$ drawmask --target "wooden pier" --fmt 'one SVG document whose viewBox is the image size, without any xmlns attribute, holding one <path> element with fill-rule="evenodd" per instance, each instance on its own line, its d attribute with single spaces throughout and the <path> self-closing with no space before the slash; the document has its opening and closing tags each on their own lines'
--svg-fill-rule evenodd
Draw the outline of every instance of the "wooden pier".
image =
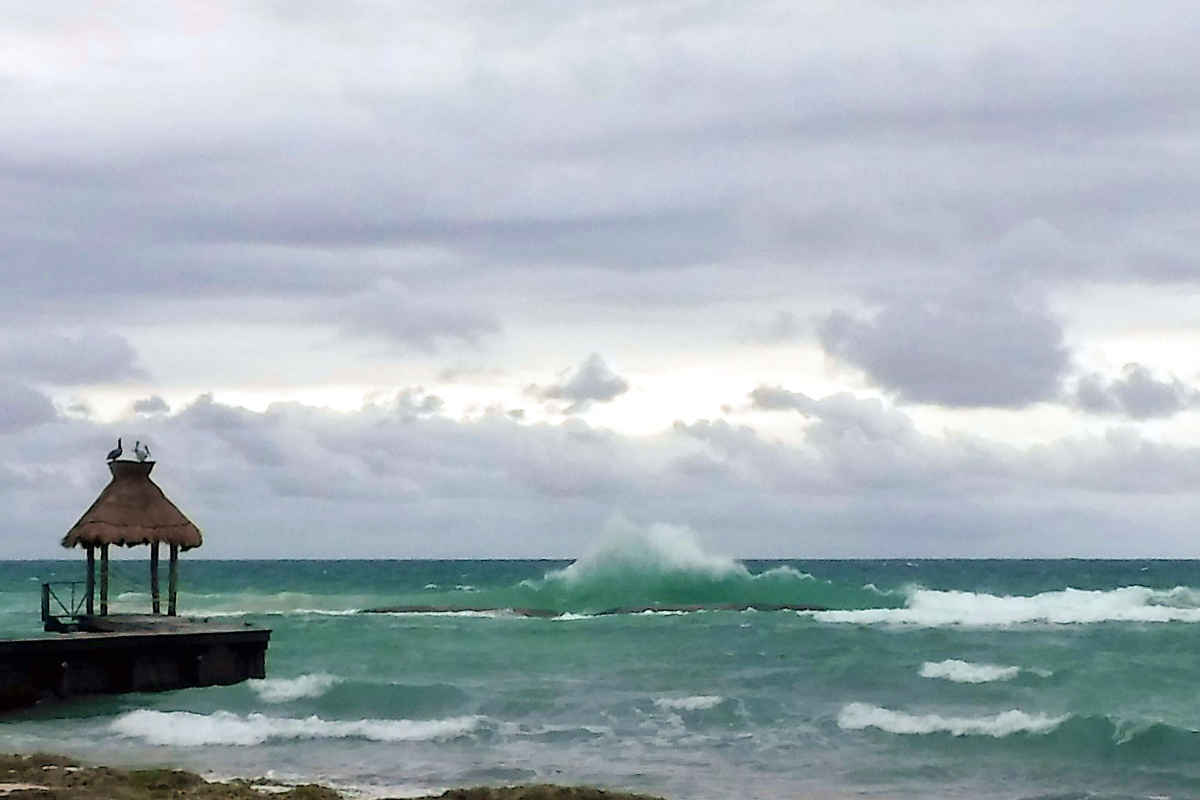
<svg viewBox="0 0 1200 800">
<path fill-rule="evenodd" d="M 271 630 L 254 627 L 222 624 L 185 618 L 148 615 L 111 615 L 103 617 L 79 617 L 80 630 L 47 638 L 0 641 L 0 710 L 19 708 L 50 698 L 64 698 L 85 694 L 154 691 L 238 683 L 249 678 L 265 678 L 265 658 Z"/>
</svg>

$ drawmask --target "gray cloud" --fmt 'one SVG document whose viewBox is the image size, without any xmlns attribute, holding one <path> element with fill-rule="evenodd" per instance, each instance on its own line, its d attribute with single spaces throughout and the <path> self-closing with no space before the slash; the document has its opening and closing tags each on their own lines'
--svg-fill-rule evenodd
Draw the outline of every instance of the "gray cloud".
<svg viewBox="0 0 1200 800">
<path fill-rule="evenodd" d="M 1164 380 L 1158 380 L 1147 367 L 1137 363 L 1131 363 L 1124 366 L 1122 378 L 1109 379 L 1094 373 L 1080 377 L 1068 401 L 1077 407 L 1088 412 L 1103 414 L 1121 414 L 1137 419 L 1167 417 L 1200 405 L 1200 392 L 1173 376 Z"/>
<path fill-rule="evenodd" d="M 527 390 L 535 396 L 549 400 L 561 400 L 569 402 L 564 413 L 573 414 L 586 410 L 592 402 L 609 402 L 629 390 L 629 385 L 627 381 L 612 371 L 598 354 L 593 353 L 581 363 L 574 373 L 561 383 L 543 387 L 533 385 Z"/>
<path fill-rule="evenodd" d="M 1000 20 L 982 0 L 896 8 L 868 0 L 808 5 L 685 3 L 667 8 L 624 0 L 585 8 L 567 4 L 290 7 L 250 3 L 222 10 L 220 53 L 206 46 L 209 20 L 177 5 L 134 1 L 118 28 L 50 5 L 0 21 L 11 61 L 0 84 L 0 106 L 23 110 L 0 127 L 0 318 L 6 331 L 55 331 L 46 341 L 0 336 L 0 368 L 11 396 L 0 453 L 36 453 L 39 466 L 0 458 L 0 496 L 18 529 L 45 532 L 50 516 L 75 517 L 97 490 L 87 479 L 121 426 L 152 442 L 185 507 L 210 515 L 211 553 L 279 555 L 281 544 L 262 531 L 293 530 L 294 552 L 318 554 L 336 529 L 363 554 L 568 554 L 617 507 L 640 519 L 688 522 L 752 554 L 1025 553 L 1104 553 L 1129 541 L 1109 534 L 1131 528 L 1190 556 L 1195 448 L 1123 429 L 1031 450 L 971 434 L 924 435 L 888 403 L 759 387 L 750 401 L 795 435 L 789 444 L 756 429 L 692 418 L 660 436 L 635 439 L 577 426 L 521 424 L 490 389 L 592 346 L 625 365 L 646 353 L 693 356 L 715 375 L 762 343 L 791 342 L 803 375 L 814 333 L 832 363 L 853 367 L 900 402 L 1013 409 L 1048 399 L 1141 421 L 1192 404 L 1191 390 L 1162 375 L 1191 373 L 1190 364 L 1163 364 L 1154 376 L 1086 376 L 1064 394 L 1072 347 L 1090 353 L 1171 305 L 1158 324 L 1168 336 L 1190 335 L 1192 318 L 1172 304 L 1198 284 L 1200 162 L 1179 155 L 1200 133 L 1197 73 L 1200 20 L 1183 0 L 1143 8 L 1111 0 L 1011 1 Z M 431 386 L 345 415 L 288 403 L 253 412 L 204 398 L 169 412 L 105 423 L 112 403 L 131 404 L 116 380 L 150 371 L 166 398 L 212 385 L 221 397 L 377 379 Z M 546 399 L 569 410 L 622 396 L 622 377 L 600 369 L 563 376 Z M 465 350 L 490 369 L 445 392 L 428 382 Z M 431 397 L 492 409 L 477 420 L 448 420 Z M 80 35 L 121 42 L 102 58 L 77 46 Z M 1155 492 L 1154 509 L 1127 502 L 1129 492 Z M 31 387 L 54 387 L 63 418 Z M 1148 311 L 1127 307 L 1124 291 L 1145 293 Z M 133 332 L 82 337 L 76 329 Z"/>
<path fill-rule="evenodd" d="M 1002 291 L 993 294 L 978 289 L 931 300 L 907 297 L 892 300 L 870 319 L 836 310 L 819 325 L 819 341 L 828 354 L 862 370 L 871 381 L 896 394 L 902 401 L 937 404 L 954 407 L 1020 407 L 1056 397 L 1070 361 L 1060 324 L 1043 309 L 1021 303 Z"/>
<path fill-rule="evenodd" d="M 100 383 L 117 383 L 146 377 L 146 371 L 139 365 L 135 350 L 124 337 L 110 332 L 92 331 L 69 335 L 43 331 L 12 333 L 0 339 L 0 371 L 30 380 L 65 385 Z"/>
<path fill-rule="evenodd" d="M 132 408 L 135 413 L 144 414 L 154 414 L 167 413 L 171 410 L 169 405 L 161 396 L 155 395 L 137 400 L 132 404 Z"/>
<path fill-rule="evenodd" d="M 0 433 L 15 431 L 52 421 L 57 418 L 57 413 L 49 398 L 32 388 L 9 380 L 0 379 Z"/>
<path fill-rule="evenodd" d="M 748 339 L 766 344 L 793 342 L 801 338 L 806 331 L 800 319 L 793 311 L 776 311 L 767 321 L 750 325 Z"/>
<path fill-rule="evenodd" d="M 811 413 L 816 405 L 816 401 L 804 394 L 787 390 L 781 387 L 772 387 L 763 385 L 756 388 L 749 393 L 752 402 L 752 406 L 757 409 L 770 411 L 779 410 L 795 410 L 804 413 Z"/>
<path fill-rule="evenodd" d="M 346 334 L 377 337 L 394 344 L 431 350 L 440 342 L 454 340 L 476 346 L 482 337 L 499 332 L 499 322 L 491 315 L 468 307 L 461 303 L 450 303 L 428 295 L 414 292 L 395 282 L 387 281 L 369 290 L 332 303 L 322 304 L 321 314 L 328 314 Z"/>
<path fill-rule="evenodd" d="M 931 277 L 990 270 L 1010 233 L 1041 223 L 1056 234 L 1021 245 L 1046 259 L 1018 267 L 1052 279 L 1196 281 L 1191 230 L 1178 224 L 1200 195 L 1200 172 L 1160 143 L 1194 135 L 1196 120 L 1177 112 L 1197 101 L 1197 89 L 1174 78 L 1196 64 L 1186 3 L 1169 2 L 1144 15 L 1115 3 L 1067 3 L 1079 13 L 1053 18 L 1035 2 L 1018 2 L 1001 26 L 981 23 L 977 4 L 913 10 L 901 21 L 885 6 L 855 2 L 799 14 L 794 25 L 822 32 L 797 47 L 795 32 L 766 6 L 699 7 L 674 17 L 629 2 L 586 11 L 540 4 L 514 14 L 444 7 L 403 14 L 380 6 L 286 18 L 251 5 L 227 15 L 222 61 L 195 45 L 187 12 L 146 6 L 103 72 L 79 67 L 63 19 L 32 26 L 6 20 L 7 35 L 37 52 L 62 54 L 13 71 L 0 89 L 5 106 L 38 109 L 8 125 L 0 138 L 3 209 L 0 278 L 27 309 L 87 308 L 87 298 L 214 296 L 303 299 L 360 291 L 406 270 L 409 259 L 433 256 L 460 288 L 476 287 L 498 266 L 640 270 L 717 263 L 767 276 L 786 263 L 794 293 L 826 285 L 865 287 L 909 271 Z M 261 42 L 287 55 L 303 40 L 306 69 L 272 70 Z M 141 108 L 102 102 L 134 83 L 145 89 Z M 428 46 L 396 51 L 396 32 L 416 30 Z M 938 22 L 956 34 L 934 43 L 920 32 Z M 212 78 L 262 73 L 262 86 Z M 882 32 L 864 53 L 861 31 Z M 1114 48 L 1128 56 L 1121 69 L 1110 63 Z M 764 57 L 745 60 L 746 41 Z M 621 48 L 602 46 L 628 30 Z M 641 274 L 645 288 L 666 279 Z M 454 43 L 478 41 L 468 54 Z"/>
<path fill-rule="evenodd" d="M 886 404 L 842 394 L 813 399 L 800 440 L 791 443 L 724 420 L 680 423 L 657 437 L 629 437 L 588 426 L 576 417 L 557 425 L 520 424 L 501 412 L 455 421 L 438 414 L 406 415 L 392 404 L 370 405 L 350 414 L 291 403 L 253 412 L 201 397 L 174 415 L 135 417 L 108 423 L 72 419 L 0 431 L 0 502 L 11 511 L 5 552 L 34 558 L 57 554 L 57 539 L 108 480 L 102 457 L 118 434 L 153 442 L 158 483 L 207 533 L 201 557 L 578 555 L 614 512 L 689 525 L 739 555 L 1061 555 L 1182 554 L 1191 546 L 1200 448 L 1153 441 L 1128 428 L 1021 449 L 964 433 L 924 434 L 902 413 Z M 1136 540 L 1111 535 L 1122 526 L 1144 532 Z"/>
</svg>

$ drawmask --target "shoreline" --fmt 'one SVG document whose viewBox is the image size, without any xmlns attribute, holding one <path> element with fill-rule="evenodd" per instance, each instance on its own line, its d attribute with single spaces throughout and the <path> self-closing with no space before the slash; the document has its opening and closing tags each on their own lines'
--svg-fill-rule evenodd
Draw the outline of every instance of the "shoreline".
<svg viewBox="0 0 1200 800">
<path fill-rule="evenodd" d="M 0 798 L 19 800 L 161 800 L 168 797 L 174 800 L 354 800 L 356 795 L 318 784 L 286 784 L 263 778 L 210 781 L 193 772 L 171 768 L 128 769 L 86 764 L 83 760 L 53 754 L 37 752 L 30 754 L 0 754 Z M 527 784 L 517 786 L 456 788 L 440 793 L 407 798 L 403 800 L 665 800 L 657 796 L 602 789 L 588 786 L 567 786 L 547 784 Z M 402 800 L 398 798 L 379 798 L 383 800 Z"/>
</svg>

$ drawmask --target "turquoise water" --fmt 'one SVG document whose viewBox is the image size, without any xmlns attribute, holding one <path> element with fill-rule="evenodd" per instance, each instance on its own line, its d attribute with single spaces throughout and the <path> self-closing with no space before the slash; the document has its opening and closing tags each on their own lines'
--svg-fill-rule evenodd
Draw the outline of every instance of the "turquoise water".
<svg viewBox="0 0 1200 800">
<path fill-rule="evenodd" d="M 685 798 L 772 797 L 1135 798 L 1200 796 L 1200 700 L 1196 638 L 1200 617 L 1200 561 L 734 561 L 705 553 L 688 536 L 673 534 L 615 543 L 575 563 L 542 561 L 387 561 L 221 562 L 184 559 L 181 606 L 185 612 L 251 622 L 273 628 L 267 680 L 229 687 L 82 699 L 8 716 L 0 730 L 0 748 L 11 751 L 49 750 L 116 764 L 177 764 L 219 776 L 272 774 L 283 780 L 320 780 L 375 796 L 413 794 L 463 784 L 536 781 L 585 782 Z M 38 582 L 81 577 L 82 562 L 0 562 L 0 628 L 6 636 L 37 634 Z M 594 615 L 619 606 L 756 603 L 824 605 L 830 612 L 715 611 Z M 562 613 L 558 618 L 527 618 L 503 611 L 448 614 L 358 614 L 358 608 L 415 605 L 539 608 Z M 140 560 L 115 563 L 116 610 L 141 611 L 147 603 Z"/>
</svg>

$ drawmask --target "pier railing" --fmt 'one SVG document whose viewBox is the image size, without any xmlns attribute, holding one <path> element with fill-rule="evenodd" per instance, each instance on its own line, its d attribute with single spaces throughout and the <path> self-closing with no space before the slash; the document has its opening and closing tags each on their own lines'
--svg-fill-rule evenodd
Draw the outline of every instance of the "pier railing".
<svg viewBox="0 0 1200 800">
<path fill-rule="evenodd" d="M 41 584 L 42 591 L 41 602 L 41 616 L 43 623 L 60 622 L 63 617 L 74 619 L 79 617 L 84 610 L 87 598 L 86 581 L 64 581 L 52 583 L 46 582 Z"/>
</svg>

